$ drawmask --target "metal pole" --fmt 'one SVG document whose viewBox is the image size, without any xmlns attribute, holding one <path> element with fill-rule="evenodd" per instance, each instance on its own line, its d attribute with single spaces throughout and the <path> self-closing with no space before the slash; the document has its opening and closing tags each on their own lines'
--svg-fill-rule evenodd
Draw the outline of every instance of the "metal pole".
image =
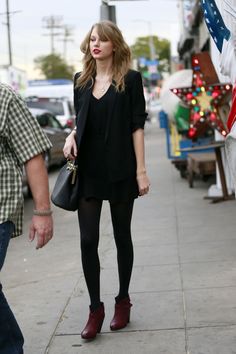
<svg viewBox="0 0 236 354">
<path fill-rule="evenodd" d="M 138 19 L 134 21 L 137 22 L 142 22 L 147 24 L 148 28 L 148 42 L 149 50 L 150 60 L 152 60 L 156 59 L 156 53 L 153 39 L 152 30 L 152 26 L 150 21 L 141 19 Z"/>
<path fill-rule="evenodd" d="M 156 59 L 156 54 L 154 44 L 152 32 L 151 22 L 149 21 L 145 21 L 148 23 L 149 33 L 149 41 L 150 55 L 150 59 L 152 60 Z"/>
<path fill-rule="evenodd" d="M 102 2 L 100 8 L 100 20 L 108 20 L 113 22 L 116 23 L 116 17 L 115 6 L 110 6 L 108 3 L 109 0 L 102 0 Z"/>
<path fill-rule="evenodd" d="M 6 0 L 6 10 L 7 24 L 6 22 L 7 27 L 8 43 L 9 62 L 10 67 L 12 64 L 12 52 L 11 39 L 11 35 L 10 20 L 9 3 L 9 2 L 10 1 Z"/>
<path fill-rule="evenodd" d="M 179 0 L 178 5 L 179 3 L 179 12 L 180 18 L 181 34 L 183 34 L 185 29 L 184 20 L 184 5 L 183 1 Z"/>
<path fill-rule="evenodd" d="M 51 52 L 53 55 L 55 51 L 54 48 L 54 29 L 52 26 L 50 29 L 51 46 Z"/>
</svg>

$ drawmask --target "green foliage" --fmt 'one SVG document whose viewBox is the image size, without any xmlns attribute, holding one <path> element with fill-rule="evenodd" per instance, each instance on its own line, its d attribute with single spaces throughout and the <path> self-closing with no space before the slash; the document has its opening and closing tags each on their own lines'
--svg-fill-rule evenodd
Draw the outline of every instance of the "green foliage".
<svg viewBox="0 0 236 354">
<path fill-rule="evenodd" d="M 156 58 L 154 59 L 158 59 L 159 63 L 159 67 L 158 68 L 159 72 L 168 71 L 169 71 L 170 53 L 170 44 L 169 40 L 165 39 L 162 39 L 157 36 L 152 36 L 153 46 L 155 50 Z M 137 59 L 141 57 L 146 57 L 144 58 L 150 59 L 150 38 L 151 37 L 148 36 L 144 37 L 138 37 L 135 42 L 131 47 L 132 54 L 133 58 Z M 141 68 L 142 71 L 144 71 L 148 68 Z"/>
<path fill-rule="evenodd" d="M 55 79 L 59 78 L 72 79 L 73 77 L 74 71 L 75 71 L 73 66 L 68 65 L 64 59 L 58 54 L 51 54 L 49 55 L 36 57 L 34 61 L 35 63 L 36 68 L 39 69 L 46 79 Z"/>
</svg>

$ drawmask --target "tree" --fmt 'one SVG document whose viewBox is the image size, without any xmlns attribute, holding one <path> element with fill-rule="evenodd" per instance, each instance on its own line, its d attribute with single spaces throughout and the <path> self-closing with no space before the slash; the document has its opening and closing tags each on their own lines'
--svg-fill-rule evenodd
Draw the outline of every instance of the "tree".
<svg viewBox="0 0 236 354">
<path fill-rule="evenodd" d="M 51 54 L 49 55 L 36 57 L 34 61 L 37 69 L 39 69 L 46 79 L 55 79 L 59 78 L 72 79 L 73 77 L 74 71 L 75 71 L 73 66 L 68 65 L 64 59 L 58 54 Z"/>
<path fill-rule="evenodd" d="M 155 50 L 156 56 L 155 60 L 156 59 L 158 59 L 159 63 L 158 71 L 161 72 L 165 71 L 169 71 L 170 55 L 170 44 L 169 40 L 165 39 L 162 39 L 157 36 L 152 36 L 153 45 Z M 141 57 L 145 57 L 146 59 L 150 59 L 150 38 L 151 37 L 148 36 L 144 37 L 138 37 L 135 42 L 135 44 L 131 46 L 131 50 L 132 52 L 133 58 L 137 59 Z M 145 68 L 141 68 L 140 67 L 141 71 L 145 71 L 148 69 L 144 67 Z"/>
</svg>

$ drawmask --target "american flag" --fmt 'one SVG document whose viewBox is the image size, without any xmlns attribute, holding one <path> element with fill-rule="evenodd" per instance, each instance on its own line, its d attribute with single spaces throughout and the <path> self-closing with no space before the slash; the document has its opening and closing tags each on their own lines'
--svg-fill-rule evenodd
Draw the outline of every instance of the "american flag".
<svg viewBox="0 0 236 354">
<path fill-rule="evenodd" d="M 201 3 L 206 23 L 210 33 L 219 51 L 222 52 L 223 43 L 224 39 L 229 40 L 231 34 L 229 29 L 226 26 L 224 22 L 217 6 L 214 0 L 201 0 Z"/>
</svg>

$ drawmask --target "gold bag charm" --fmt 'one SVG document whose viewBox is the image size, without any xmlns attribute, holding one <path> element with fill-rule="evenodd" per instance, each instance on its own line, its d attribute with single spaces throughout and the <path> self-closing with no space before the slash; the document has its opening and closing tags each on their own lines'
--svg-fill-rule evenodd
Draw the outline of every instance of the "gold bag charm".
<svg viewBox="0 0 236 354">
<path fill-rule="evenodd" d="M 69 160 L 67 163 L 67 170 L 72 171 L 72 177 L 71 184 L 75 184 L 76 177 L 78 166 L 74 164 L 76 163 L 74 162 Z"/>
</svg>

